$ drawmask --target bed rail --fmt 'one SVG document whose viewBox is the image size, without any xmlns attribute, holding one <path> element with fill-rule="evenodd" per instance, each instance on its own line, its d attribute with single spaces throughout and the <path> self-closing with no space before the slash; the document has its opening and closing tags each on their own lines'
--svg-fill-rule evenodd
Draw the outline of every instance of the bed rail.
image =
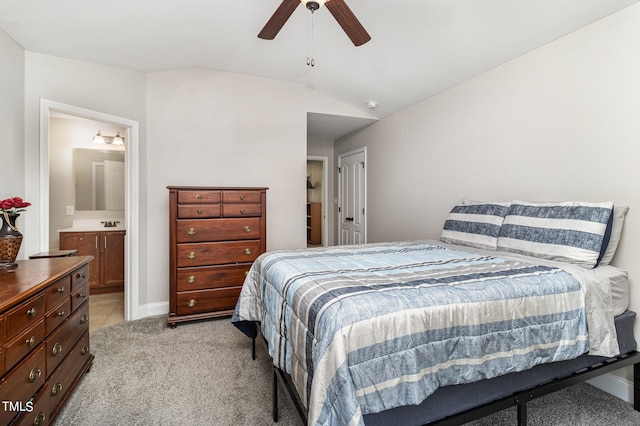
<svg viewBox="0 0 640 426">
<path fill-rule="evenodd" d="M 566 376 L 524 391 L 518 392 L 503 398 L 431 423 L 430 426 L 444 426 L 461 425 L 511 407 L 517 406 L 517 425 L 522 426 L 527 426 L 527 403 L 533 400 L 557 391 L 599 376 L 630 365 L 634 365 L 634 409 L 640 412 L 640 352 L 633 351 L 628 353 L 609 358 Z M 299 399 L 288 374 L 273 366 L 273 379 L 272 414 L 274 422 L 278 422 L 278 383 L 280 383 L 287 398 L 294 408 L 294 412 L 302 425 L 307 425 L 307 415 L 303 405 Z"/>
</svg>

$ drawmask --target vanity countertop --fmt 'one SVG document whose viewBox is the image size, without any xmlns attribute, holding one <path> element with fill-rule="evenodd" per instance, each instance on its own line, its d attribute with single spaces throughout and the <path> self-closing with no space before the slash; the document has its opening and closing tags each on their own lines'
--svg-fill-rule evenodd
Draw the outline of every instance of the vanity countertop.
<svg viewBox="0 0 640 426">
<path fill-rule="evenodd" d="M 123 231 L 127 229 L 124 225 L 124 219 L 107 219 L 101 220 L 81 219 L 79 220 L 73 220 L 72 226 L 67 228 L 59 229 L 58 232 L 95 232 L 118 231 Z M 105 227 L 103 222 L 116 222 L 116 226 Z"/>
<path fill-rule="evenodd" d="M 114 227 L 105 227 L 104 225 L 92 227 L 74 227 L 64 228 L 57 231 L 59 232 L 95 232 L 118 231 L 123 231 L 127 229 L 123 225 L 119 224 L 118 226 Z"/>
</svg>

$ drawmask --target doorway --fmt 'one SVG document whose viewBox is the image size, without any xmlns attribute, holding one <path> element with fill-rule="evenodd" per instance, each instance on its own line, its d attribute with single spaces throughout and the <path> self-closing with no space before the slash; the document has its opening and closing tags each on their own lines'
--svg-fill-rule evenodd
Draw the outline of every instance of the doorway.
<svg viewBox="0 0 640 426">
<path fill-rule="evenodd" d="M 307 230 L 307 247 L 322 246 L 327 246 L 329 231 L 327 210 L 328 212 L 328 157 L 318 156 L 307 156 L 307 180 L 306 184 L 307 190 L 307 216 L 306 220 Z"/>
<path fill-rule="evenodd" d="M 139 234 L 139 208 L 138 204 L 139 170 L 138 150 L 139 142 L 139 122 L 48 100 L 42 99 L 40 106 L 40 190 L 39 199 L 41 207 L 40 224 L 40 251 L 47 251 L 50 247 L 50 171 L 50 125 L 52 116 L 59 114 L 64 114 L 90 120 L 107 123 L 122 128 L 127 147 L 125 151 L 125 166 L 124 181 L 125 185 L 124 216 L 127 233 L 125 240 L 124 320 L 131 320 L 139 318 Z"/>
<path fill-rule="evenodd" d="M 338 183 L 339 197 L 338 218 L 339 228 L 338 245 L 357 244 L 363 244 L 367 242 L 366 227 L 366 147 L 360 149 L 339 155 L 338 160 Z"/>
</svg>

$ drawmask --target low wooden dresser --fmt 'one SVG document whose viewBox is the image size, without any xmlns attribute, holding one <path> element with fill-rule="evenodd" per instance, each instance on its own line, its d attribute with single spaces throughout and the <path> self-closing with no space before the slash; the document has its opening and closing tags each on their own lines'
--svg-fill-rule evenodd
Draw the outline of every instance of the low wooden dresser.
<svg viewBox="0 0 640 426">
<path fill-rule="evenodd" d="M 170 310 L 167 323 L 174 328 L 178 322 L 231 315 L 234 309 L 246 275 L 255 259 L 266 250 L 266 188 L 190 187 L 169 186 L 170 212 Z"/>
<path fill-rule="evenodd" d="M 12 269 L 0 269 L 0 425 L 48 425 L 61 409 L 82 376 L 92 365 L 93 357 L 89 349 L 89 288 L 88 281 L 90 256 L 46 258 L 18 261 L 18 266 Z"/>
</svg>

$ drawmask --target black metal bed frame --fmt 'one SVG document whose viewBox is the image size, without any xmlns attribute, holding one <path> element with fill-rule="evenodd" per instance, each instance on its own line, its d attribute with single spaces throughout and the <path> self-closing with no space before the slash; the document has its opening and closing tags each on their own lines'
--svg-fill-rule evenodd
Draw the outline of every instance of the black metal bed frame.
<svg viewBox="0 0 640 426">
<path fill-rule="evenodd" d="M 444 418 L 428 424 L 430 425 L 447 426 L 460 425 L 478 419 L 514 406 L 517 406 L 517 426 L 527 426 L 527 403 L 538 398 L 585 381 L 630 365 L 634 365 L 634 387 L 633 394 L 635 411 L 640 411 L 640 352 L 633 351 L 628 353 L 609 358 L 577 371 L 566 377 L 554 380 L 527 390 L 518 392 L 494 401 Z M 278 382 L 280 383 L 288 400 L 294 408 L 295 414 L 303 425 L 307 425 L 307 413 L 297 394 L 290 377 L 287 373 L 274 366 L 273 371 L 272 402 L 272 415 L 274 423 L 278 421 Z M 255 359 L 255 337 L 252 344 L 252 358 Z"/>
</svg>

